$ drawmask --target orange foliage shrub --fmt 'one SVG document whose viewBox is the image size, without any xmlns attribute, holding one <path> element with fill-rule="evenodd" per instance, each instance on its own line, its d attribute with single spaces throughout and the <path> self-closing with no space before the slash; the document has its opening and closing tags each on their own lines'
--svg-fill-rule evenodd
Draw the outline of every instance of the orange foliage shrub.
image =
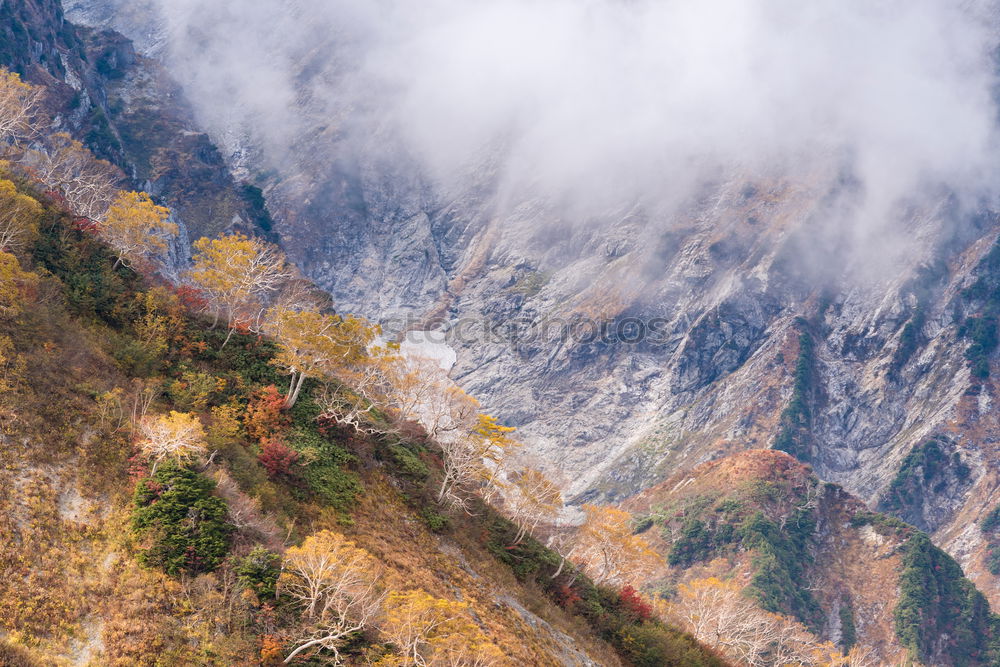
<svg viewBox="0 0 1000 667">
<path fill-rule="evenodd" d="M 290 426 L 290 418 L 284 411 L 285 399 L 276 386 L 270 385 L 254 393 L 249 403 L 244 421 L 244 427 L 247 434 L 251 439 L 261 442 L 278 434 Z"/>
<path fill-rule="evenodd" d="M 260 664 L 264 667 L 271 667 L 279 665 L 283 663 L 282 644 L 280 639 L 273 635 L 264 635 L 261 641 Z"/>
</svg>

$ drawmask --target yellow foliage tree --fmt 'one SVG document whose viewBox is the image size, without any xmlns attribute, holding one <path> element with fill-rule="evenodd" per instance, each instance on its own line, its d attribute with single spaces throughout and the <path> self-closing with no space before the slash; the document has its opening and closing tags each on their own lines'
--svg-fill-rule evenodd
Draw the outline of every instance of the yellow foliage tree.
<svg viewBox="0 0 1000 667">
<path fill-rule="evenodd" d="M 411 355 L 387 354 L 385 367 L 386 407 L 401 422 L 417 422 L 431 439 L 438 443 L 444 455 L 444 474 L 438 494 L 439 502 L 445 500 L 452 504 L 463 505 L 470 491 L 479 491 L 487 502 L 506 486 L 504 480 L 507 465 L 520 444 L 508 435 L 516 429 L 498 424 L 494 417 L 480 413 L 478 401 L 454 384 L 437 360 Z"/>
<path fill-rule="evenodd" d="M 286 664 L 304 652 L 323 650 L 332 651 L 335 664 L 340 664 L 339 649 L 352 634 L 368 628 L 380 610 L 383 597 L 380 588 L 381 566 L 369 553 L 337 533 L 325 529 L 305 539 L 301 546 L 289 548 L 285 555 L 283 573 L 279 580 L 280 589 L 303 607 L 306 620 L 302 633 L 295 640 L 296 647 L 285 659 Z"/>
<path fill-rule="evenodd" d="M 340 370 L 358 365 L 368 357 L 368 348 L 380 333 L 380 328 L 360 318 L 344 317 L 305 310 L 278 308 L 268 312 L 266 329 L 279 343 L 279 351 L 273 363 L 283 368 L 291 375 L 291 382 L 285 405 L 290 408 L 296 401 L 306 378 L 335 379 Z"/>
<path fill-rule="evenodd" d="M 0 180 L 0 251 L 9 251 L 20 247 L 37 234 L 38 226 L 38 221 L 42 213 L 42 207 L 36 200 L 19 192 L 14 183 L 9 180 Z"/>
<path fill-rule="evenodd" d="M 223 317 L 228 319 L 230 326 L 230 337 L 236 328 L 243 326 L 250 327 L 260 320 L 268 302 L 292 276 L 284 254 L 276 247 L 260 239 L 247 237 L 241 233 L 214 239 L 202 238 L 194 243 L 194 267 L 189 276 L 193 283 L 205 293 L 213 309 L 215 319 L 213 326 Z"/>
<path fill-rule="evenodd" d="M 142 418 L 139 425 L 141 439 L 138 443 L 141 449 L 153 462 L 153 471 L 164 460 L 169 458 L 181 463 L 205 453 L 206 435 L 204 429 L 197 415 L 172 411 L 168 414 L 156 416 L 150 415 Z"/>
<path fill-rule="evenodd" d="M 148 194 L 137 192 L 122 192 L 117 196 L 99 227 L 99 234 L 117 254 L 116 268 L 119 264 L 131 265 L 168 250 L 167 238 L 178 234 L 178 226 L 168 221 L 170 211 L 165 207 L 155 205 Z"/>
<path fill-rule="evenodd" d="M 207 431 L 207 442 L 210 447 L 217 449 L 224 449 L 239 441 L 241 430 L 241 415 L 246 409 L 234 403 L 212 407 L 210 411 L 210 420 Z"/>
<path fill-rule="evenodd" d="M 136 338 L 142 347 L 151 358 L 157 358 L 167 351 L 171 343 L 183 329 L 182 308 L 176 294 L 162 287 L 156 286 L 136 295 L 135 302 L 142 314 L 133 323 Z"/>
<path fill-rule="evenodd" d="M 378 346 L 369 344 L 364 354 L 350 358 L 332 368 L 327 377 L 334 382 L 328 382 L 319 401 L 323 409 L 323 417 L 334 420 L 339 425 L 352 427 L 356 432 L 373 434 L 385 429 L 370 418 L 375 410 L 386 411 L 392 408 L 395 376 L 394 369 L 398 358 L 395 345 Z M 369 333 L 377 333 L 378 327 L 370 327 Z"/>
<path fill-rule="evenodd" d="M 35 134 L 34 121 L 40 106 L 41 94 L 41 89 L 30 85 L 22 81 L 19 75 L 4 68 L 0 68 L 0 144 L 5 145 L 22 141 L 31 137 Z"/>
<path fill-rule="evenodd" d="M 426 667 L 484 667 L 503 663 L 503 653 L 470 618 L 467 603 L 436 598 L 421 589 L 405 592 L 391 592 L 386 600 L 381 629 L 385 638 L 396 647 L 398 654 L 394 659 L 384 660 L 379 664 L 385 664 Z"/>
<path fill-rule="evenodd" d="M 0 317 L 10 319 L 16 318 L 23 313 L 27 303 L 26 293 L 35 288 L 38 281 L 37 275 L 23 270 L 17 258 L 8 252 L 0 252 Z"/>
<path fill-rule="evenodd" d="M 475 412 L 467 418 L 465 414 L 471 404 L 474 409 L 479 404 L 466 395 L 467 403 L 457 399 L 452 403 L 458 411 L 449 417 L 455 425 L 443 430 L 438 429 L 437 440 L 443 452 L 443 476 L 438 495 L 438 502 L 446 501 L 457 506 L 464 506 L 467 493 L 499 482 L 497 472 L 520 444 L 508 435 L 516 429 L 498 424 L 495 418 L 487 414 Z M 447 391 L 454 395 L 464 394 L 459 389 L 453 388 Z M 472 416 L 471 424 L 466 425 Z"/>
<path fill-rule="evenodd" d="M 587 504 L 582 506 L 587 518 L 575 535 L 570 555 L 596 583 L 619 586 L 629 583 L 640 583 L 663 565 L 663 558 L 654 551 L 641 536 L 633 534 L 631 515 L 627 512 L 611 507 Z"/>
</svg>

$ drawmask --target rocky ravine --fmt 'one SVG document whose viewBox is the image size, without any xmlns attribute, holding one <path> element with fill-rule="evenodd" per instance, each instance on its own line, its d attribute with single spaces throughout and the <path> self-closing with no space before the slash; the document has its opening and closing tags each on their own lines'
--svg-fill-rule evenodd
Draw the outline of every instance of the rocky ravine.
<svg viewBox="0 0 1000 667">
<path fill-rule="evenodd" d="M 881 504 L 907 455 L 934 435 L 948 435 L 948 450 L 970 468 L 967 477 L 929 489 L 923 507 L 894 510 L 916 520 L 954 553 L 998 604 L 994 579 L 980 568 L 981 538 L 966 528 L 996 501 L 994 384 L 970 377 L 960 326 L 980 306 L 961 295 L 1000 229 L 987 212 L 959 210 L 946 192 L 925 194 L 892 225 L 860 241 L 835 222 L 852 207 L 851 183 L 836 163 L 798 172 L 794 181 L 760 174 L 724 173 L 678 210 L 636 205 L 572 216 L 543 198 L 524 194 L 513 202 L 496 189 L 494 156 L 486 156 L 460 191 L 438 192 L 402 156 L 386 161 L 387 134 L 352 138 L 347 120 L 351 99 L 321 104 L 307 94 L 317 82 L 343 76 L 343 63 L 323 56 L 322 42 L 303 56 L 297 126 L 290 135 L 291 150 L 276 154 L 252 126 L 218 124 L 207 127 L 235 172 L 262 185 L 284 246 L 304 272 L 330 292 L 342 309 L 425 328 L 432 322 L 452 330 L 448 341 L 459 354 L 452 376 L 506 422 L 518 426 L 533 455 L 558 476 L 575 499 L 623 498 L 683 469 L 732 451 L 771 446 L 782 428 L 781 415 L 793 397 L 801 335 L 813 341 L 806 423 L 798 435 L 801 456 L 811 461 L 820 477 L 841 484 L 873 506 Z M 71 19 L 117 27 L 170 66 L 171 33 L 150 4 L 146 12 L 120 12 L 116 0 L 66 0 Z M 542 338 L 522 334 L 535 323 L 581 321 L 619 327 L 656 322 L 657 334 L 640 342 L 562 335 L 558 325 Z M 485 328 L 521 331 L 522 335 L 477 336 Z"/>
</svg>

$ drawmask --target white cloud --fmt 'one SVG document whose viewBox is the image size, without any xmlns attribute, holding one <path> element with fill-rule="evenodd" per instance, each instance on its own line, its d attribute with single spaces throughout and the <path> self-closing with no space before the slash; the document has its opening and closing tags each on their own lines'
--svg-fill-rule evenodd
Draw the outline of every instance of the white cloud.
<svg viewBox="0 0 1000 667">
<path fill-rule="evenodd" d="M 823 162 L 844 163 L 863 184 L 865 223 L 882 219 L 896 202 L 930 185 L 943 183 L 968 195 L 989 193 L 996 181 L 996 3 L 937 0 L 519 0 L 217 0 L 158 0 L 171 44 L 168 57 L 207 123 L 219 134 L 249 127 L 276 157 L 306 131 L 331 122 L 365 140 L 377 134 L 393 152 L 403 146 L 442 187 L 459 187 L 468 167 L 490 150 L 502 155 L 502 184 L 514 195 L 529 191 L 586 207 L 642 199 L 683 201 L 703 179 L 724 169 L 794 173 Z"/>
</svg>

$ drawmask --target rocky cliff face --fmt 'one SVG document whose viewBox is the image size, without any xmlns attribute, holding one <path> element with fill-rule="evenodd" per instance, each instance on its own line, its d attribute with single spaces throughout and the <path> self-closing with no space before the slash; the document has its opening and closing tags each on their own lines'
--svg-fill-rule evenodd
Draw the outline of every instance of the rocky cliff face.
<svg viewBox="0 0 1000 667">
<path fill-rule="evenodd" d="M 946 191 L 924 193 L 894 219 L 861 238 L 837 217 L 850 217 L 855 186 L 835 162 L 796 173 L 795 178 L 724 172 L 679 207 L 629 206 L 576 213 L 530 192 L 513 201 L 498 186 L 495 155 L 469 170 L 462 189 L 439 190 L 400 153 L 388 160 L 391 134 L 352 135 L 348 113 L 354 100 L 318 100 L 315 84 L 345 76 L 341 62 L 326 57 L 333 37 L 325 37 L 298 52 L 296 125 L 288 129 L 288 145 L 279 150 L 242 115 L 207 125 L 234 172 L 262 186 L 284 247 L 307 275 L 330 292 L 341 309 L 417 329 L 439 328 L 459 356 L 452 376 L 506 422 L 518 427 L 532 454 L 563 482 L 573 499 L 621 499 L 681 470 L 742 449 L 780 445 L 812 464 L 820 478 L 839 483 L 863 500 L 915 521 L 953 552 L 997 603 L 995 582 L 981 567 L 982 538 L 966 527 L 996 501 L 994 379 L 973 374 L 966 351 L 976 343 L 966 324 L 988 306 L 969 295 L 1000 228 L 991 212 L 960 204 Z M 151 2 L 135 12 L 112 0 L 75 0 L 64 3 L 74 20 L 119 29 L 169 66 L 177 33 Z M 948 462 L 941 474 L 898 480 L 912 452 L 942 437 Z M 983 345 L 977 363 L 995 364 L 995 346 Z M 206 39 L 183 41 L 211 55 Z"/>
<path fill-rule="evenodd" d="M 0 4 L 0 63 L 47 89 L 46 105 L 53 117 L 53 131 L 66 131 L 84 142 L 95 154 L 120 166 L 135 187 L 146 190 L 170 206 L 184 234 L 172 252 L 175 268 L 182 268 L 189 254 L 187 236 L 211 235 L 235 227 L 266 233 L 269 219 L 256 191 L 235 181 L 220 152 L 205 133 L 199 130 L 183 92 L 159 64 L 135 50 L 131 41 L 115 31 L 79 27 L 66 20 L 60 2 L 31 0 Z"/>
</svg>

